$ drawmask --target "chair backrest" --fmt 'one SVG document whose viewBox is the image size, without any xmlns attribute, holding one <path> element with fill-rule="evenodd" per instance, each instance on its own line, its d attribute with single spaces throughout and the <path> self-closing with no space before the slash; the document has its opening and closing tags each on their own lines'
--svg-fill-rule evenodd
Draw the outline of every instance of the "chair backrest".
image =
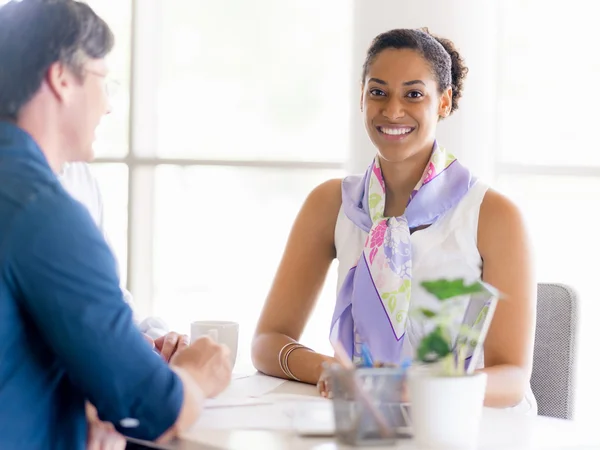
<svg viewBox="0 0 600 450">
<path fill-rule="evenodd" d="M 531 387 L 537 401 L 539 415 L 572 420 L 574 403 L 575 361 L 578 318 L 578 297 L 572 288 L 559 284 L 539 284 L 537 298 L 537 319 Z"/>
</svg>

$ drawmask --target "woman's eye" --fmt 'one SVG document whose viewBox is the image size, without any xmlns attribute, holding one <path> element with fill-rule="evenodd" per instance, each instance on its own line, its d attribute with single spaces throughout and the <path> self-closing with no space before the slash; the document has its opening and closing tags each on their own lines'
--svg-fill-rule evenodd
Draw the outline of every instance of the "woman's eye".
<svg viewBox="0 0 600 450">
<path fill-rule="evenodd" d="M 411 91 L 407 94 L 407 98 L 408 97 L 412 99 L 416 99 L 419 98 L 423 96 L 423 94 L 417 91 Z"/>
<path fill-rule="evenodd" d="M 382 90 L 374 88 L 376 89 L 370 89 L 370 94 L 374 96 L 384 96 L 385 94 Z"/>
</svg>

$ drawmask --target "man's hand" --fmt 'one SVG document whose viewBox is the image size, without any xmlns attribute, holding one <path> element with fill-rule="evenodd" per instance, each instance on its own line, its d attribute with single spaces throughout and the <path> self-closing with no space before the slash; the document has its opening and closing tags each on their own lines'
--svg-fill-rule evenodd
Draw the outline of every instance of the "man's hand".
<svg viewBox="0 0 600 450">
<path fill-rule="evenodd" d="M 170 332 L 165 335 L 155 340 L 147 335 L 143 335 L 153 348 L 156 348 L 163 358 L 169 363 L 175 353 L 185 348 L 189 347 L 189 337 L 186 335 L 181 335 L 174 332 Z"/>
<path fill-rule="evenodd" d="M 118 433 L 110 423 L 106 422 L 97 421 L 88 424 L 88 435 L 87 450 L 124 450 L 126 447 L 126 440 L 122 435 Z"/>
<path fill-rule="evenodd" d="M 86 414 L 88 422 L 88 437 L 86 449 L 89 450 L 124 450 L 126 447 L 126 441 L 124 437 L 116 431 L 111 423 L 107 422 L 103 422 L 99 420 L 95 409 L 90 403 L 86 403 Z"/>
<path fill-rule="evenodd" d="M 184 349 L 185 348 L 189 347 L 190 341 L 189 337 L 186 335 L 181 335 L 174 332 L 170 332 L 165 335 L 159 338 L 154 341 L 155 346 L 160 353 L 167 362 L 171 361 L 174 354 Z"/>
<path fill-rule="evenodd" d="M 229 356 L 230 352 L 228 348 L 222 345 L 216 343 L 208 337 L 202 337 L 197 340 L 188 347 L 176 352 L 171 360 L 172 364 L 186 370 L 191 375 L 207 397 L 214 397 L 224 390 L 229 385 L 232 370 Z"/>
</svg>

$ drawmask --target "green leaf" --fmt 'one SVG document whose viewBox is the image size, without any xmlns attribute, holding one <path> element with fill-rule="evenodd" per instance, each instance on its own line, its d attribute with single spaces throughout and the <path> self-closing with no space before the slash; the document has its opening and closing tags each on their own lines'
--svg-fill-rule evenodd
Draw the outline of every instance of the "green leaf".
<svg viewBox="0 0 600 450">
<path fill-rule="evenodd" d="M 411 284 L 410 280 L 405 279 L 398 290 L 399 293 L 404 293 L 410 290 Z"/>
<path fill-rule="evenodd" d="M 417 358 L 421 361 L 428 363 L 435 362 L 443 358 L 451 353 L 451 347 L 448 341 L 445 339 L 444 334 L 441 328 L 437 327 L 436 329 L 422 339 L 417 350 Z"/>
<path fill-rule="evenodd" d="M 396 308 L 397 302 L 397 297 L 395 296 L 391 296 L 388 303 L 389 308 L 392 313 L 393 313 Z"/>
<path fill-rule="evenodd" d="M 484 288 L 482 284 L 478 282 L 473 283 L 469 285 L 465 285 L 463 279 L 450 280 L 442 279 L 440 280 L 422 282 L 421 285 L 426 291 L 434 296 L 441 301 L 456 297 L 458 296 L 482 292 Z"/>
<path fill-rule="evenodd" d="M 382 200 L 382 199 L 381 195 L 374 193 L 369 196 L 369 205 L 370 209 L 374 209 Z"/>
<path fill-rule="evenodd" d="M 426 318 L 432 318 L 436 316 L 436 313 L 433 311 L 429 309 L 423 308 L 421 308 L 420 311 Z"/>
<path fill-rule="evenodd" d="M 401 310 L 396 314 L 395 318 L 397 323 L 399 324 L 403 322 L 406 315 L 406 311 Z"/>
<path fill-rule="evenodd" d="M 383 293 L 382 295 L 382 299 L 384 299 L 384 300 L 388 298 L 389 296 L 390 298 L 390 294 L 388 293 Z"/>
</svg>

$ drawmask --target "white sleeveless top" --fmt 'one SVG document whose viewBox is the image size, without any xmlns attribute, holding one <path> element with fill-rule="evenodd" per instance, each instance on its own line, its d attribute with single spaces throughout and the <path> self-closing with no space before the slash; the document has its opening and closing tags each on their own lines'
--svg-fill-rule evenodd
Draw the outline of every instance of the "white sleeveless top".
<svg viewBox="0 0 600 450">
<path fill-rule="evenodd" d="M 428 228 L 413 233 L 410 238 L 412 253 L 412 287 L 410 310 L 427 306 L 431 299 L 420 286 L 420 281 L 425 279 L 450 278 L 462 278 L 472 281 L 482 279 L 482 259 L 477 246 L 477 235 L 480 207 L 489 186 L 477 181 L 459 203 Z M 363 250 L 368 235 L 345 216 L 342 206 L 337 219 L 335 233 L 335 247 L 339 264 L 338 273 L 337 291 L 339 291 L 350 269 L 355 266 Z M 423 335 L 423 331 L 418 323 L 412 320 L 407 318 L 405 345 L 413 348 Z M 528 415 L 537 415 L 537 405 L 530 386 L 521 404 L 511 408 Z M 483 368 L 483 356 L 478 366 Z"/>
</svg>

